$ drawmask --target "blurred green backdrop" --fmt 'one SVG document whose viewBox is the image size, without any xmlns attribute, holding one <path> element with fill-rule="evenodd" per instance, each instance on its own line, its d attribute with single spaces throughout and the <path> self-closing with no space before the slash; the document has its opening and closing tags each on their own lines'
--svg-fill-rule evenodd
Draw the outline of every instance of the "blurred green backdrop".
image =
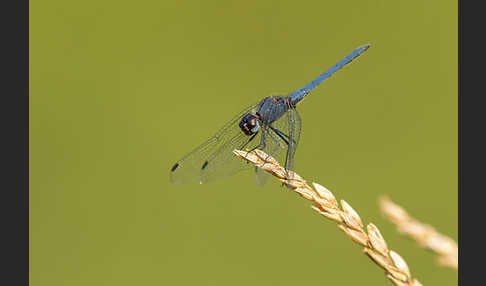
<svg viewBox="0 0 486 286">
<path fill-rule="evenodd" d="M 210 136 L 236 112 L 267 95 L 290 92 L 302 86 L 363 43 L 373 44 L 363 56 L 322 84 L 298 107 L 304 123 L 296 159 L 296 171 L 310 181 L 314 180 L 329 188 L 340 199 L 345 199 L 358 211 L 365 223 L 372 222 L 378 226 L 391 248 L 403 256 L 415 277 L 425 285 L 456 285 L 458 275 L 452 270 L 435 265 L 435 255 L 420 248 L 414 242 L 403 237 L 379 213 L 376 198 L 384 193 L 418 218 L 457 240 L 457 1 L 150 1 L 30 1 L 30 233 L 30 285 L 364 285 L 391 285 L 380 270 L 336 226 L 309 208 L 310 203 L 270 180 L 264 188 L 256 187 L 252 172 L 244 172 L 230 178 L 206 185 L 170 185 L 167 171 L 182 156 Z"/>
</svg>

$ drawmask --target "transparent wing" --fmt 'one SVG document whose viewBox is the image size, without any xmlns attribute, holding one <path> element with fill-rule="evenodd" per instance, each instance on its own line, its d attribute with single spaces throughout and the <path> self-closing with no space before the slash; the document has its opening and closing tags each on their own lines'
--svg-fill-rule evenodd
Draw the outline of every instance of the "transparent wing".
<svg viewBox="0 0 486 286">
<path fill-rule="evenodd" d="M 269 173 L 257 167 L 253 167 L 255 168 L 255 172 L 256 184 L 260 187 L 264 186 L 268 180 L 271 176 Z"/>
<path fill-rule="evenodd" d="M 294 157 L 300 137 L 301 127 L 301 119 L 296 109 L 291 108 L 281 117 L 270 125 L 265 128 L 265 144 L 264 148 L 261 148 L 264 152 L 270 155 L 280 162 L 284 164 L 285 169 L 294 171 Z M 261 169 L 255 168 L 257 183 L 260 187 L 265 184 L 269 177 L 269 174 Z"/>
<path fill-rule="evenodd" d="M 258 135 L 250 142 L 248 142 L 251 137 L 244 135 L 238 124 L 244 114 L 251 113 L 256 113 L 257 103 L 243 110 L 225 125 L 212 137 L 181 159 L 171 168 L 170 175 L 171 182 L 176 183 L 186 183 L 197 182 L 204 183 L 211 180 L 226 177 L 250 166 L 232 154 L 233 149 L 246 149 L 259 143 Z"/>
<path fill-rule="evenodd" d="M 286 156 L 285 164 L 285 168 L 288 170 L 294 171 L 294 157 L 300 137 L 301 128 L 302 126 L 302 122 L 300 116 L 295 108 L 291 108 L 287 113 L 288 130 L 288 134 L 290 138 Z"/>
<path fill-rule="evenodd" d="M 261 131 L 254 136 L 246 136 L 238 127 L 233 129 L 229 132 L 227 137 L 230 139 L 215 150 L 203 164 L 200 173 L 200 183 L 204 183 L 218 179 L 224 178 L 234 174 L 242 170 L 250 168 L 251 165 L 234 155 L 232 151 L 236 149 L 241 150 L 251 150 L 259 144 L 261 133 Z"/>
<path fill-rule="evenodd" d="M 281 156 L 285 151 L 288 145 L 272 130 L 270 126 L 266 126 L 263 130 L 265 134 L 264 133 L 265 142 L 264 146 L 259 146 L 259 148 L 267 154 L 279 160 Z M 256 182 L 258 186 L 263 186 L 268 180 L 272 176 L 268 173 L 260 168 L 255 167 Z M 267 158 L 261 158 L 265 160 Z"/>
</svg>

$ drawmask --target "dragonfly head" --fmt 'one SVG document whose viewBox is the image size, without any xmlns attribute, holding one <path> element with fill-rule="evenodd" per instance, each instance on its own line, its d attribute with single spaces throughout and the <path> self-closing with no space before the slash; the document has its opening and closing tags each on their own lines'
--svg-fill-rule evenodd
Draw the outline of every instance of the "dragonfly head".
<svg viewBox="0 0 486 286">
<path fill-rule="evenodd" d="M 250 114 L 247 114 L 242 117 L 242 119 L 239 124 L 240 129 L 242 130 L 244 134 L 249 136 L 254 134 L 257 133 L 260 127 L 259 124 L 258 117 L 254 115 Z"/>
</svg>

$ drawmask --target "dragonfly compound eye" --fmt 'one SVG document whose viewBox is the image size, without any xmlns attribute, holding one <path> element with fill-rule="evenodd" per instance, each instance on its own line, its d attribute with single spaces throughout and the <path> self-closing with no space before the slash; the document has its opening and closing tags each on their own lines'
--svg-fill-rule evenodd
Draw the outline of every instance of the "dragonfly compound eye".
<svg viewBox="0 0 486 286">
<path fill-rule="evenodd" d="M 249 136 L 255 134 L 259 129 L 259 125 L 258 118 L 254 115 L 250 114 L 246 114 L 242 119 L 239 124 L 240 129 L 244 132 L 243 133 Z"/>
</svg>

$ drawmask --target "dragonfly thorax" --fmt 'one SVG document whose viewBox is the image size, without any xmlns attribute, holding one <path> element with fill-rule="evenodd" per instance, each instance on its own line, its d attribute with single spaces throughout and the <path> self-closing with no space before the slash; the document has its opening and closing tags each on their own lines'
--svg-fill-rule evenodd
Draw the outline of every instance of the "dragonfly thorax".
<svg viewBox="0 0 486 286">
<path fill-rule="evenodd" d="M 242 119 L 239 124 L 240 129 L 242 130 L 244 134 L 249 136 L 254 134 L 257 133 L 260 127 L 259 121 L 258 117 L 252 114 L 247 114 L 242 117 Z"/>
</svg>

